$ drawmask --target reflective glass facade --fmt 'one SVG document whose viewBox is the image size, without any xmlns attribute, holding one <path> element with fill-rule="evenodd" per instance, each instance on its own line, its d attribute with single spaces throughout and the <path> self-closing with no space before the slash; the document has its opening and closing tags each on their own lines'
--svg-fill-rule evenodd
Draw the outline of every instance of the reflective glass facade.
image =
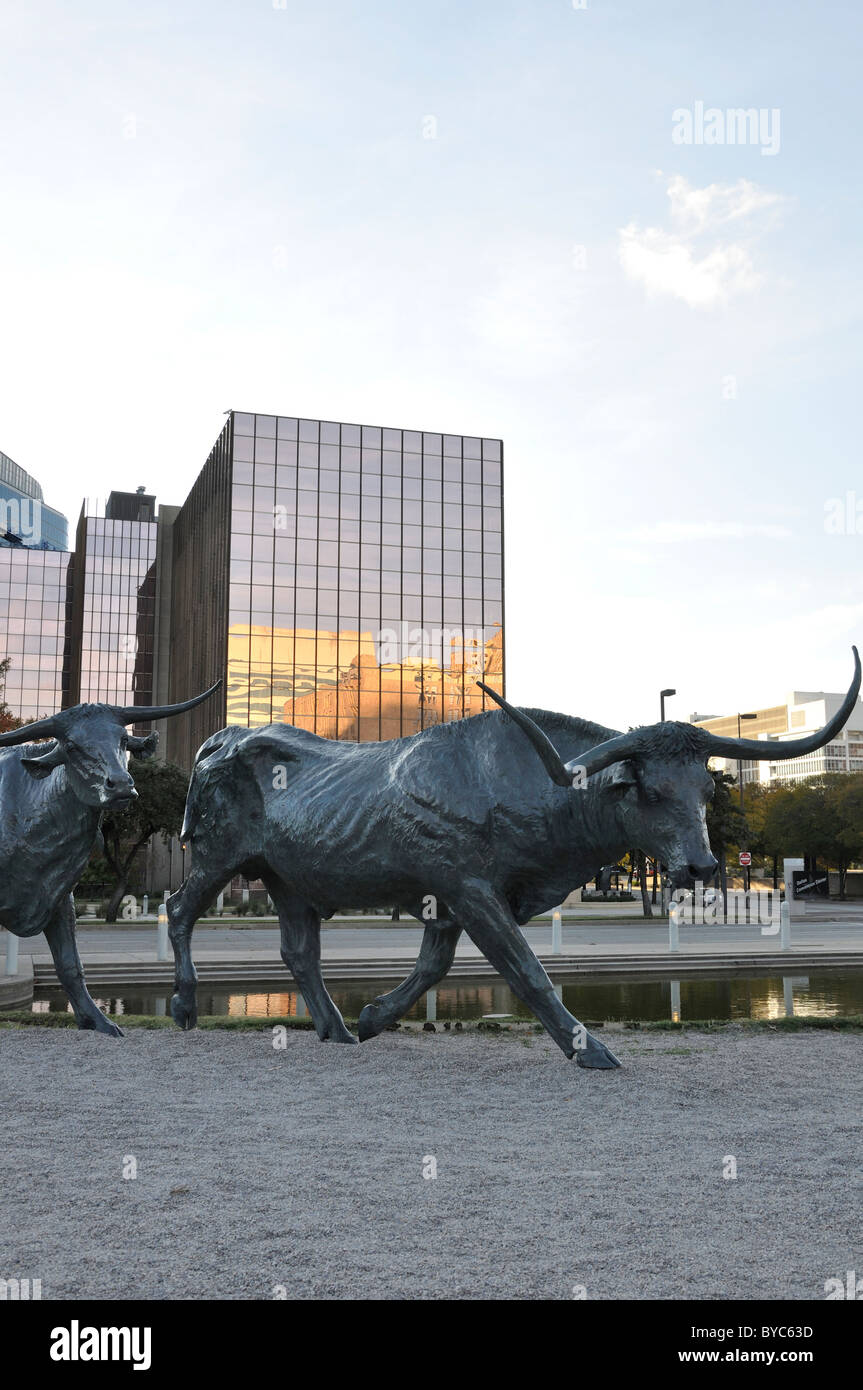
<svg viewBox="0 0 863 1390">
<path fill-rule="evenodd" d="M 227 611 L 227 723 L 255 726 L 283 720 L 331 738 L 366 741 L 410 735 L 429 725 L 479 712 L 486 700 L 474 682 L 484 674 L 498 689 L 503 687 L 502 443 L 498 440 L 234 412 L 231 423 L 230 566 Z"/>
<path fill-rule="evenodd" d="M 64 551 L 68 550 L 68 525 L 65 517 L 45 504 L 41 487 L 29 474 L 0 450 L 0 548 L 19 544 L 32 548 Z"/>
<path fill-rule="evenodd" d="M 153 704 L 153 657 L 156 586 L 156 523 L 109 519 L 82 514 L 78 529 L 75 559 L 73 648 L 70 703 L 96 701 L 122 705 Z"/>
<path fill-rule="evenodd" d="M 9 706 L 13 716 L 26 721 L 55 713 L 67 701 L 71 625 L 70 566 L 73 557 L 67 552 L 0 547 L 0 660 L 9 657 L 11 664 L 1 696 Z"/>
<path fill-rule="evenodd" d="M 189 768 L 203 739 L 226 723 L 250 726 L 287 721 L 326 737 L 360 741 L 396 738 L 480 711 L 486 702 L 475 681 L 484 675 L 499 689 L 504 687 L 503 510 L 501 440 L 232 412 L 182 509 L 166 508 L 155 522 L 155 498 L 145 493 L 111 493 L 104 517 L 81 512 L 74 554 L 6 548 L 2 575 L 14 576 L 0 592 L 0 621 L 8 602 L 10 673 L 6 699 L 23 718 L 87 700 L 129 705 L 182 700 L 223 678 L 220 693 L 185 719 L 165 722 L 164 754 Z M 154 663 L 158 603 L 159 664 Z"/>
</svg>

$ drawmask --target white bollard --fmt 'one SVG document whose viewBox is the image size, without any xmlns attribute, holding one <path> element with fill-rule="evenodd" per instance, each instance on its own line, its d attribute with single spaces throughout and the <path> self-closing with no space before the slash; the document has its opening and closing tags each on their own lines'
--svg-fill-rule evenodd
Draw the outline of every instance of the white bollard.
<svg viewBox="0 0 863 1390">
<path fill-rule="evenodd" d="M 786 901 L 781 904 L 780 911 L 780 950 L 785 951 L 790 950 L 791 944 L 791 933 L 790 910 L 789 903 Z"/>
<path fill-rule="evenodd" d="M 669 953 L 679 953 L 679 904 L 674 901 L 669 903 L 668 917 L 669 927 Z"/>
<path fill-rule="evenodd" d="M 554 910 L 552 917 L 552 939 L 551 948 L 552 954 L 558 955 L 562 953 L 562 916 L 560 910 Z"/>
<path fill-rule="evenodd" d="M 17 975 L 18 971 L 19 949 L 19 938 L 14 934 L 7 931 L 6 936 L 6 949 L 5 974 L 12 976 Z"/>
<path fill-rule="evenodd" d="M 166 906 L 162 903 L 159 908 L 157 922 L 157 946 L 156 957 L 157 961 L 167 961 L 171 958 L 169 952 L 168 919 Z"/>
<path fill-rule="evenodd" d="M 142 917 L 146 917 L 148 915 L 149 907 L 149 898 L 147 894 L 143 894 L 141 913 Z"/>
<path fill-rule="evenodd" d="M 221 917 L 224 912 L 224 893 L 223 891 L 218 894 L 216 905 L 217 916 Z"/>
<path fill-rule="evenodd" d="M 436 1021 L 437 1017 L 436 1005 L 437 999 L 437 994 L 436 989 L 429 989 L 426 995 L 426 1021 Z"/>
</svg>

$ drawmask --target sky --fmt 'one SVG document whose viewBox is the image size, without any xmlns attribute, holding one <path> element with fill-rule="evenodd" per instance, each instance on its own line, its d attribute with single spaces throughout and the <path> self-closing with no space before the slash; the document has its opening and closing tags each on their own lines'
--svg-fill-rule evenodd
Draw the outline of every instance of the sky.
<svg viewBox="0 0 863 1390">
<path fill-rule="evenodd" d="M 861 178 L 858 59 L 863 13 L 855 3 L 557 0 L 284 0 L 81 1 L 0 7 L 0 448 L 43 483 L 46 500 L 75 520 L 83 499 L 144 485 L 164 503 L 182 503 L 231 408 L 504 438 L 507 694 L 517 703 L 561 710 L 621 728 L 658 719 L 659 689 L 673 686 L 669 717 L 733 712 L 780 701 L 788 691 L 847 688 L 853 643 L 863 636 L 863 475 L 860 458 Z M 727 112 L 754 110 L 743 130 Z"/>
</svg>

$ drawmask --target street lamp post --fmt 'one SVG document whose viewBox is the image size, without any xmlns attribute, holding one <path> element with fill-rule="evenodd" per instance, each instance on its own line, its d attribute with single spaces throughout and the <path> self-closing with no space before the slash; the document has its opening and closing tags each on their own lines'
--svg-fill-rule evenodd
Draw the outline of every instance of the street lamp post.
<svg viewBox="0 0 863 1390">
<path fill-rule="evenodd" d="M 742 760 L 738 760 L 738 774 L 740 798 L 740 806 L 741 816 L 745 815 L 745 798 Z M 737 728 L 738 740 L 741 736 L 741 720 L 750 720 L 758 717 L 755 713 L 737 713 Z M 744 884 L 745 892 L 749 893 L 750 883 L 750 867 L 744 867 Z"/>
<path fill-rule="evenodd" d="M 677 691 L 671 688 L 660 690 L 660 702 L 661 722 L 665 722 L 665 702 L 666 698 L 676 695 Z M 656 877 L 657 871 L 662 872 L 662 866 L 654 861 L 654 882 L 653 901 L 656 902 Z"/>
</svg>

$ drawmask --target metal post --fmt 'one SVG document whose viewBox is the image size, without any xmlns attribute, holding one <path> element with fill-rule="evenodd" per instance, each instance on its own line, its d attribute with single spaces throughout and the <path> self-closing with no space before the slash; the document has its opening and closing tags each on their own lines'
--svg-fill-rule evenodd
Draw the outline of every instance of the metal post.
<svg viewBox="0 0 863 1390">
<path fill-rule="evenodd" d="M 552 954 L 558 955 L 562 953 L 562 916 L 560 910 L 554 910 L 552 917 L 552 937 L 551 950 Z"/>
<path fill-rule="evenodd" d="M 14 934 L 7 931 L 6 936 L 6 949 L 5 972 L 8 976 L 13 976 L 17 975 L 19 966 L 19 938 Z"/>
<path fill-rule="evenodd" d="M 295 1016 L 298 1018 L 304 1018 L 308 1016 L 308 1011 L 304 997 L 301 992 L 297 991 L 295 998 L 296 999 Z"/>
<path fill-rule="evenodd" d="M 679 906 L 677 902 L 673 901 L 669 904 L 668 914 L 669 932 L 669 953 L 679 953 Z"/>
<path fill-rule="evenodd" d="M 147 894 L 143 894 L 141 913 L 142 917 L 146 917 L 148 915 L 149 907 L 149 899 Z"/>
<path fill-rule="evenodd" d="M 426 994 L 426 1017 L 427 1021 L 436 1021 L 437 1017 L 436 1005 L 437 999 L 437 993 L 436 989 L 429 989 Z"/>
<path fill-rule="evenodd" d="M 785 951 L 790 950 L 791 944 L 791 934 L 790 911 L 788 901 L 781 903 L 780 912 L 780 950 Z"/>
<path fill-rule="evenodd" d="M 157 961 L 166 961 L 170 960 L 169 949 L 168 924 L 167 908 L 162 903 L 159 908 L 157 922 L 157 946 L 156 957 Z"/>
<path fill-rule="evenodd" d="M 218 894 L 216 906 L 217 915 L 221 917 L 224 912 L 224 893 L 223 891 Z"/>
</svg>

